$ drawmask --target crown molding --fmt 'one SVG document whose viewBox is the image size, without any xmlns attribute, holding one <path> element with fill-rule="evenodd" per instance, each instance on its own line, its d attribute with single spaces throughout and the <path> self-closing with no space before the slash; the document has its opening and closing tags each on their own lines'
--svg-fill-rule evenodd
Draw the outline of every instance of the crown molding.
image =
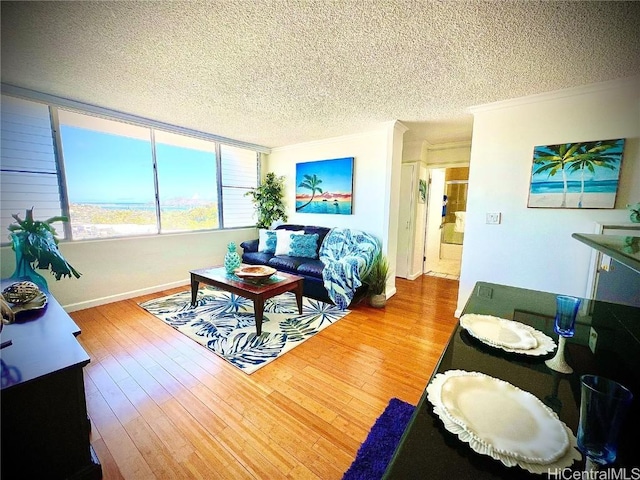
<svg viewBox="0 0 640 480">
<path fill-rule="evenodd" d="M 387 122 L 387 124 L 392 125 L 394 129 L 404 134 L 405 132 L 409 130 L 409 127 L 397 120 L 393 120 L 395 121 Z"/>
<path fill-rule="evenodd" d="M 634 87 L 638 88 L 640 84 L 640 75 L 592 84 L 537 94 L 474 106 L 471 107 L 467 110 L 474 115 L 478 113 L 525 105 L 529 104 L 556 100 L 569 97 L 588 94 L 627 87 Z"/>
</svg>

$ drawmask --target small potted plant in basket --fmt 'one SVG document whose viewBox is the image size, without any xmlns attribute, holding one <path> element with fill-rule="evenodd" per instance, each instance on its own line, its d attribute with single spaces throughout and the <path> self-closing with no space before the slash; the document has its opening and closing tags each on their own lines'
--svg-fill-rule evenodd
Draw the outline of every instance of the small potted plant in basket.
<svg viewBox="0 0 640 480">
<path fill-rule="evenodd" d="M 389 276 L 389 267 L 388 260 L 380 250 L 374 259 L 374 260 L 370 270 L 363 281 L 369 286 L 368 292 L 370 305 L 376 308 L 383 308 L 386 304 L 386 283 Z"/>
</svg>

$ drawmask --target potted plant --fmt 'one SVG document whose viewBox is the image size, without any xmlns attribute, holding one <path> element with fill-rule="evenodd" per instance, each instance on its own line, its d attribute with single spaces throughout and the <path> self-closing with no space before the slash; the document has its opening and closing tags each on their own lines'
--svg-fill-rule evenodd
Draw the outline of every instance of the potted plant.
<svg viewBox="0 0 640 480">
<path fill-rule="evenodd" d="M 381 308 L 385 306 L 386 302 L 386 283 L 389 276 L 389 267 L 388 260 L 380 250 L 374 259 L 370 270 L 366 276 L 364 281 L 369 287 L 368 292 L 370 305 L 377 308 Z"/>
<path fill-rule="evenodd" d="M 277 177 L 274 173 L 270 172 L 266 176 L 263 182 L 257 188 L 253 189 L 244 195 L 250 196 L 258 216 L 257 224 L 257 228 L 270 228 L 273 223 L 278 220 L 287 220 L 283 202 L 284 192 L 284 176 Z"/>
<path fill-rule="evenodd" d="M 631 222 L 636 223 L 640 223 L 640 202 L 634 205 L 632 204 L 628 204 L 627 207 L 631 213 L 630 214 L 630 218 Z"/>
<path fill-rule="evenodd" d="M 11 215 L 16 221 L 8 227 L 13 249 L 16 255 L 16 269 L 11 278 L 16 280 L 26 279 L 31 281 L 40 287 L 47 289 L 46 280 L 33 269 L 50 270 L 57 280 L 66 276 L 78 278 L 82 275 L 70 265 L 64 258 L 58 248 L 58 242 L 55 230 L 51 224 L 58 221 L 68 221 L 67 217 L 61 216 L 53 217 L 43 221 L 33 220 L 33 209 L 26 209 L 26 215 L 24 220 L 17 214 Z"/>
</svg>

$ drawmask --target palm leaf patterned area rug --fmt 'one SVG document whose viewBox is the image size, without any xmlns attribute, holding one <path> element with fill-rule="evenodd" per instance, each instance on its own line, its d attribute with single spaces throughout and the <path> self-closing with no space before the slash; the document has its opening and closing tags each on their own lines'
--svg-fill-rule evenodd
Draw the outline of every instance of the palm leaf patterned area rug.
<svg viewBox="0 0 640 480">
<path fill-rule="evenodd" d="M 258 337 L 256 332 L 253 302 L 242 297 L 207 286 L 202 286 L 199 290 L 195 308 L 191 306 L 191 292 L 187 291 L 141 303 L 139 305 L 180 332 L 204 346 L 244 372 L 250 374 L 291 350 L 314 335 L 342 318 L 350 312 L 320 301 L 303 297 L 303 313 L 299 315 L 295 295 L 290 292 L 265 300 L 262 334 Z"/>
</svg>

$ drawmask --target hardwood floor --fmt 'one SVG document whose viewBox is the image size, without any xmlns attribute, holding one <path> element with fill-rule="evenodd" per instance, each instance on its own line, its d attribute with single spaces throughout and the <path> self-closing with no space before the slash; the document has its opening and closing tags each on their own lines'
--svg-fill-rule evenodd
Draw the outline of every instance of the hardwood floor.
<svg viewBox="0 0 640 480">
<path fill-rule="evenodd" d="M 416 405 L 454 326 L 458 281 L 424 276 L 414 281 L 397 279 L 397 292 L 380 311 L 362 303 L 352 308 L 350 314 L 285 355 L 249 376 L 140 308 L 136 303 L 188 289 L 184 287 L 71 313 L 83 332 L 78 338 L 91 357 L 91 362 L 85 369 L 85 385 L 88 409 L 92 424 L 92 443 L 102 464 L 105 479 L 256 478 L 341 479 L 374 422 L 393 396 Z"/>
</svg>

